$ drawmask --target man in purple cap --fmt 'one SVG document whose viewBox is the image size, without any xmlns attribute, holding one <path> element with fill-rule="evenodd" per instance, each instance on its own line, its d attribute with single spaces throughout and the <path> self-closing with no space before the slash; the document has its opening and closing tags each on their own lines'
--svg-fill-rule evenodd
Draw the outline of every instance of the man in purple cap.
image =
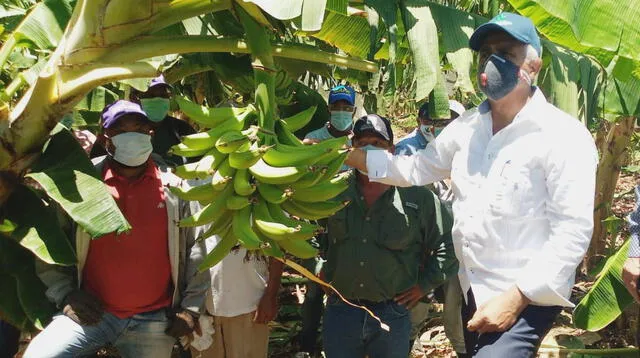
<svg viewBox="0 0 640 358">
<path fill-rule="evenodd" d="M 488 99 L 475 110 L 467 111 L 448 126 L 425 149 L 410 156 L 393 156 L 383 151 L 351 151 L 347 164 L 368 172 L 370 180 L 401 186 L 423 185 L 451 177 L 453 187 L 454 243 L 460 266 L 459 277 L 466 300 L 463 315 L 467 322 L 465 340 L 467 352 L 475 357 L 532 357 L 562 307 L 574 307 L 569 300 L 577 266 L 588 248 L 592 233 L 597 151 L 590 133 L 581 122 L 548 103 L 541 91 L 533 85 L 542 65 L 540 40 L 530 19 L 511 13 L 503 13 L 476 29 L 469 42 L 471 49 L 478 52 L 478 86 Z"/>
<path fill-rule="evenodd" d="M 148 118 L 154 123 L 154 130 L 155 134 L 152 139 L 153 152 L 160 155 L 171 164 L 180 165 L 186 162 L 185 158 L 167 154 L 170 147 L 181 142 L 181 137 L 187 135 L 195 133 L 195 130 L 187 122 L 168 115 L 173 88 L 165 80 L 164 76 L 160 75 L 152 80 L 147 90 L 143 92 L 132 89 L 130 99 L 133 102 L 138 103 L 147 114 Z"/>
<path fill-rule="evenodd" d="M 41 279 L 47 286 L 47 296 L 62 310 L 45 329 L 33 339 L 23 357 L 71 357 L 88 355 L 108 344 L 114 345 L 123 357 L 170 357 L 176 338 L 191 334 L 203 303 L 209 279 L 207 274 L 197 274 L 197 268 L 205 253 L 203 244 L 195 244 L 193 229 L 181 229 L 174 223 L 191 214 L 190 203 L 182 202 L 169 191 L 169 186 L 181 185 L 180 179 L 169 173 L 161 158 L 150 158 L 152 150 L 151 142 L 153 124 L 138 104 L 120 100 L 105 108 L 101 120 L 105 145 L 108 155 L 93 160 L 95 166 L 132 229 L 124 234 L 114 232 L 92 240 L 89 234 L 78 227 L 75 240 L 78 261 L 77 270 L 48 265 L 39 270 Z"/>
</svg>

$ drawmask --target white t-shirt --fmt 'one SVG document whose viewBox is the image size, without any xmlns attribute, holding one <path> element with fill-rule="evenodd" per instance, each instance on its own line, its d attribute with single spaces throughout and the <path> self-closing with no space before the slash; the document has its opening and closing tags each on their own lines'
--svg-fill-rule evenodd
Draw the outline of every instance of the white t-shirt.
<svg viewBox="0 0 640 358">
<path fill-rule="evenodd" d="M 253 254 L 246 260 L 247 249 L 240 248 L 231 252 L 219 263 L 210 269 L 211 279 L 211 288 L 208 292 L 206 302 L 207 311 L 214 316 L 233 317 L 251 312 L 255 310 L 265 290 L 268 278 L 268 261 L 264 258 L 256 258 Z M 220 240 L 220 236 L 214 235 L 206 240 L 207 251 L 211 251 Z"/>
</svg>

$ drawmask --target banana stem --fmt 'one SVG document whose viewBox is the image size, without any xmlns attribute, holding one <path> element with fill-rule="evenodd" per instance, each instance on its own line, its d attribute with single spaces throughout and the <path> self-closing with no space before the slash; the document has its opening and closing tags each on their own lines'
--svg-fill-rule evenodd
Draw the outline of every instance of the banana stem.
<svg viewBox="0 0 640 358">
<path fill-rule="evenodd" d="M 6 61 L 15 47 L 17 43 L 17 42 L 14 35 L 10 35 L 6 40 L 0 49 L 0 68 L 4 68 L 4 65 Z"/>
<path fill-rule="evenodd" d="M 230 38 L 214 39 L 210 36 L 190 35 L 192 36 L 151 36 L 138 38 L 118 47 L 114 47 L 99 60 L 103 62 L 132 62 L 147 58 L 178 53 L 217 52 L 250 53 L 248 44 L 243 40 Z M 273 56 L 335 65 L 362 71 L 374 73 L 378 73 L 378 65 L 374 62 L 328 52 L 308 46 L 293 44 L 272 44 L 271 48 Z"/>
<path fill-rule="evenodd" d="M 237 6 L 236 11 L 245 30 L 246 34 L 247 43 L 253 58 L 253 68 L 256 87 L 255 96 L 255 100 L 259 115 L 259 127 L 264 128 L 270 131 L 274 130 L 276 118 L 275 111 L 276 107 L 275 94 L 275 64 L 272 53 L 270 38 L 266 28 L 262 26 L 241 7 Z"/>
</svg>

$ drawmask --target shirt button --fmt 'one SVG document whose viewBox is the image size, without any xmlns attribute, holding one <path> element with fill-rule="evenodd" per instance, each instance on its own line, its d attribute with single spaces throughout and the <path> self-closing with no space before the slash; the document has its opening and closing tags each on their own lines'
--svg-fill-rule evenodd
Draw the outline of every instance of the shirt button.
<svg viewBox="0 0 640 358">
<path fill-rule="evenodd" d="M 362 283 L 358 286 L 362 288 L 363 286 L 364 288 L 364 284 Z"/>
<path fill-rule="evenodd" d="M 365 218 L 365 219 L 367 222 L 370 221 L 370 217 L 368 216 L 366 217 Z"/>
<path fill-rule="evenodd" d="M 364 200 L 364 196 L 360 196 L 360 200 Z"/>
<path fill-rule="evenodd" d="M 360 262 L 360 266 L 364 266 L 365 263 L 364 262 Z"/>
<path fill-rule="evenodd" d="M 363 239 L 362 241 L 363 243 L 367 243 L 367 239 Z"/>
</svg>

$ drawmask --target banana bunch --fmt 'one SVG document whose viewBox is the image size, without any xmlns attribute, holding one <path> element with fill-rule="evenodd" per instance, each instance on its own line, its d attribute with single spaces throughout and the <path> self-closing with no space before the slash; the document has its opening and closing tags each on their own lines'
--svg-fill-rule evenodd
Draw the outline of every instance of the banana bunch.
<svg viewBox="0 0 640 358">
<path fill-rule="evenodd" d="M 186 189 L 178 187 L 169 188 L 173 193 L 184 200 L 197 201 L 202 205 L 201 210 L 179 222 L 180 227 L 210 226 L 199 239 L 219 234 L 221 241 L 208 255 L 199 269 L 205 270 L 222 260 L 233 247 L 239 244 L 249 250 L 261 250 L 265 255 L 282 257 L 284 251 L 300 258 L 314 257 L 318 251 L 306 241 L 324 231 L 322 227 L 310 222 L 330 216 L 345 207 L 349 203 L 330 200 L 348 188 L 350 173 L 338 173 L 348 153 L 344 148 L 347 137 L 328 140 L 315 145 L 304 145 L 292 132 L 307 125 L 315 111 L 315 106 L 288 118 L 276 120 L 273 131 L 258 127 L 259 110 L 252 105 L 242 108 L 207 108 L 184 99 L 177 99 L 182 111 L 203 127 L 205 131 L 183 137 L 181 143 L 171 148 L 172 153 L 187 157 L 202 157 L 196 162 L 176 167 L 173 173 L 184 179 L 206 179 L 203 184 Z"/>
</svg>

